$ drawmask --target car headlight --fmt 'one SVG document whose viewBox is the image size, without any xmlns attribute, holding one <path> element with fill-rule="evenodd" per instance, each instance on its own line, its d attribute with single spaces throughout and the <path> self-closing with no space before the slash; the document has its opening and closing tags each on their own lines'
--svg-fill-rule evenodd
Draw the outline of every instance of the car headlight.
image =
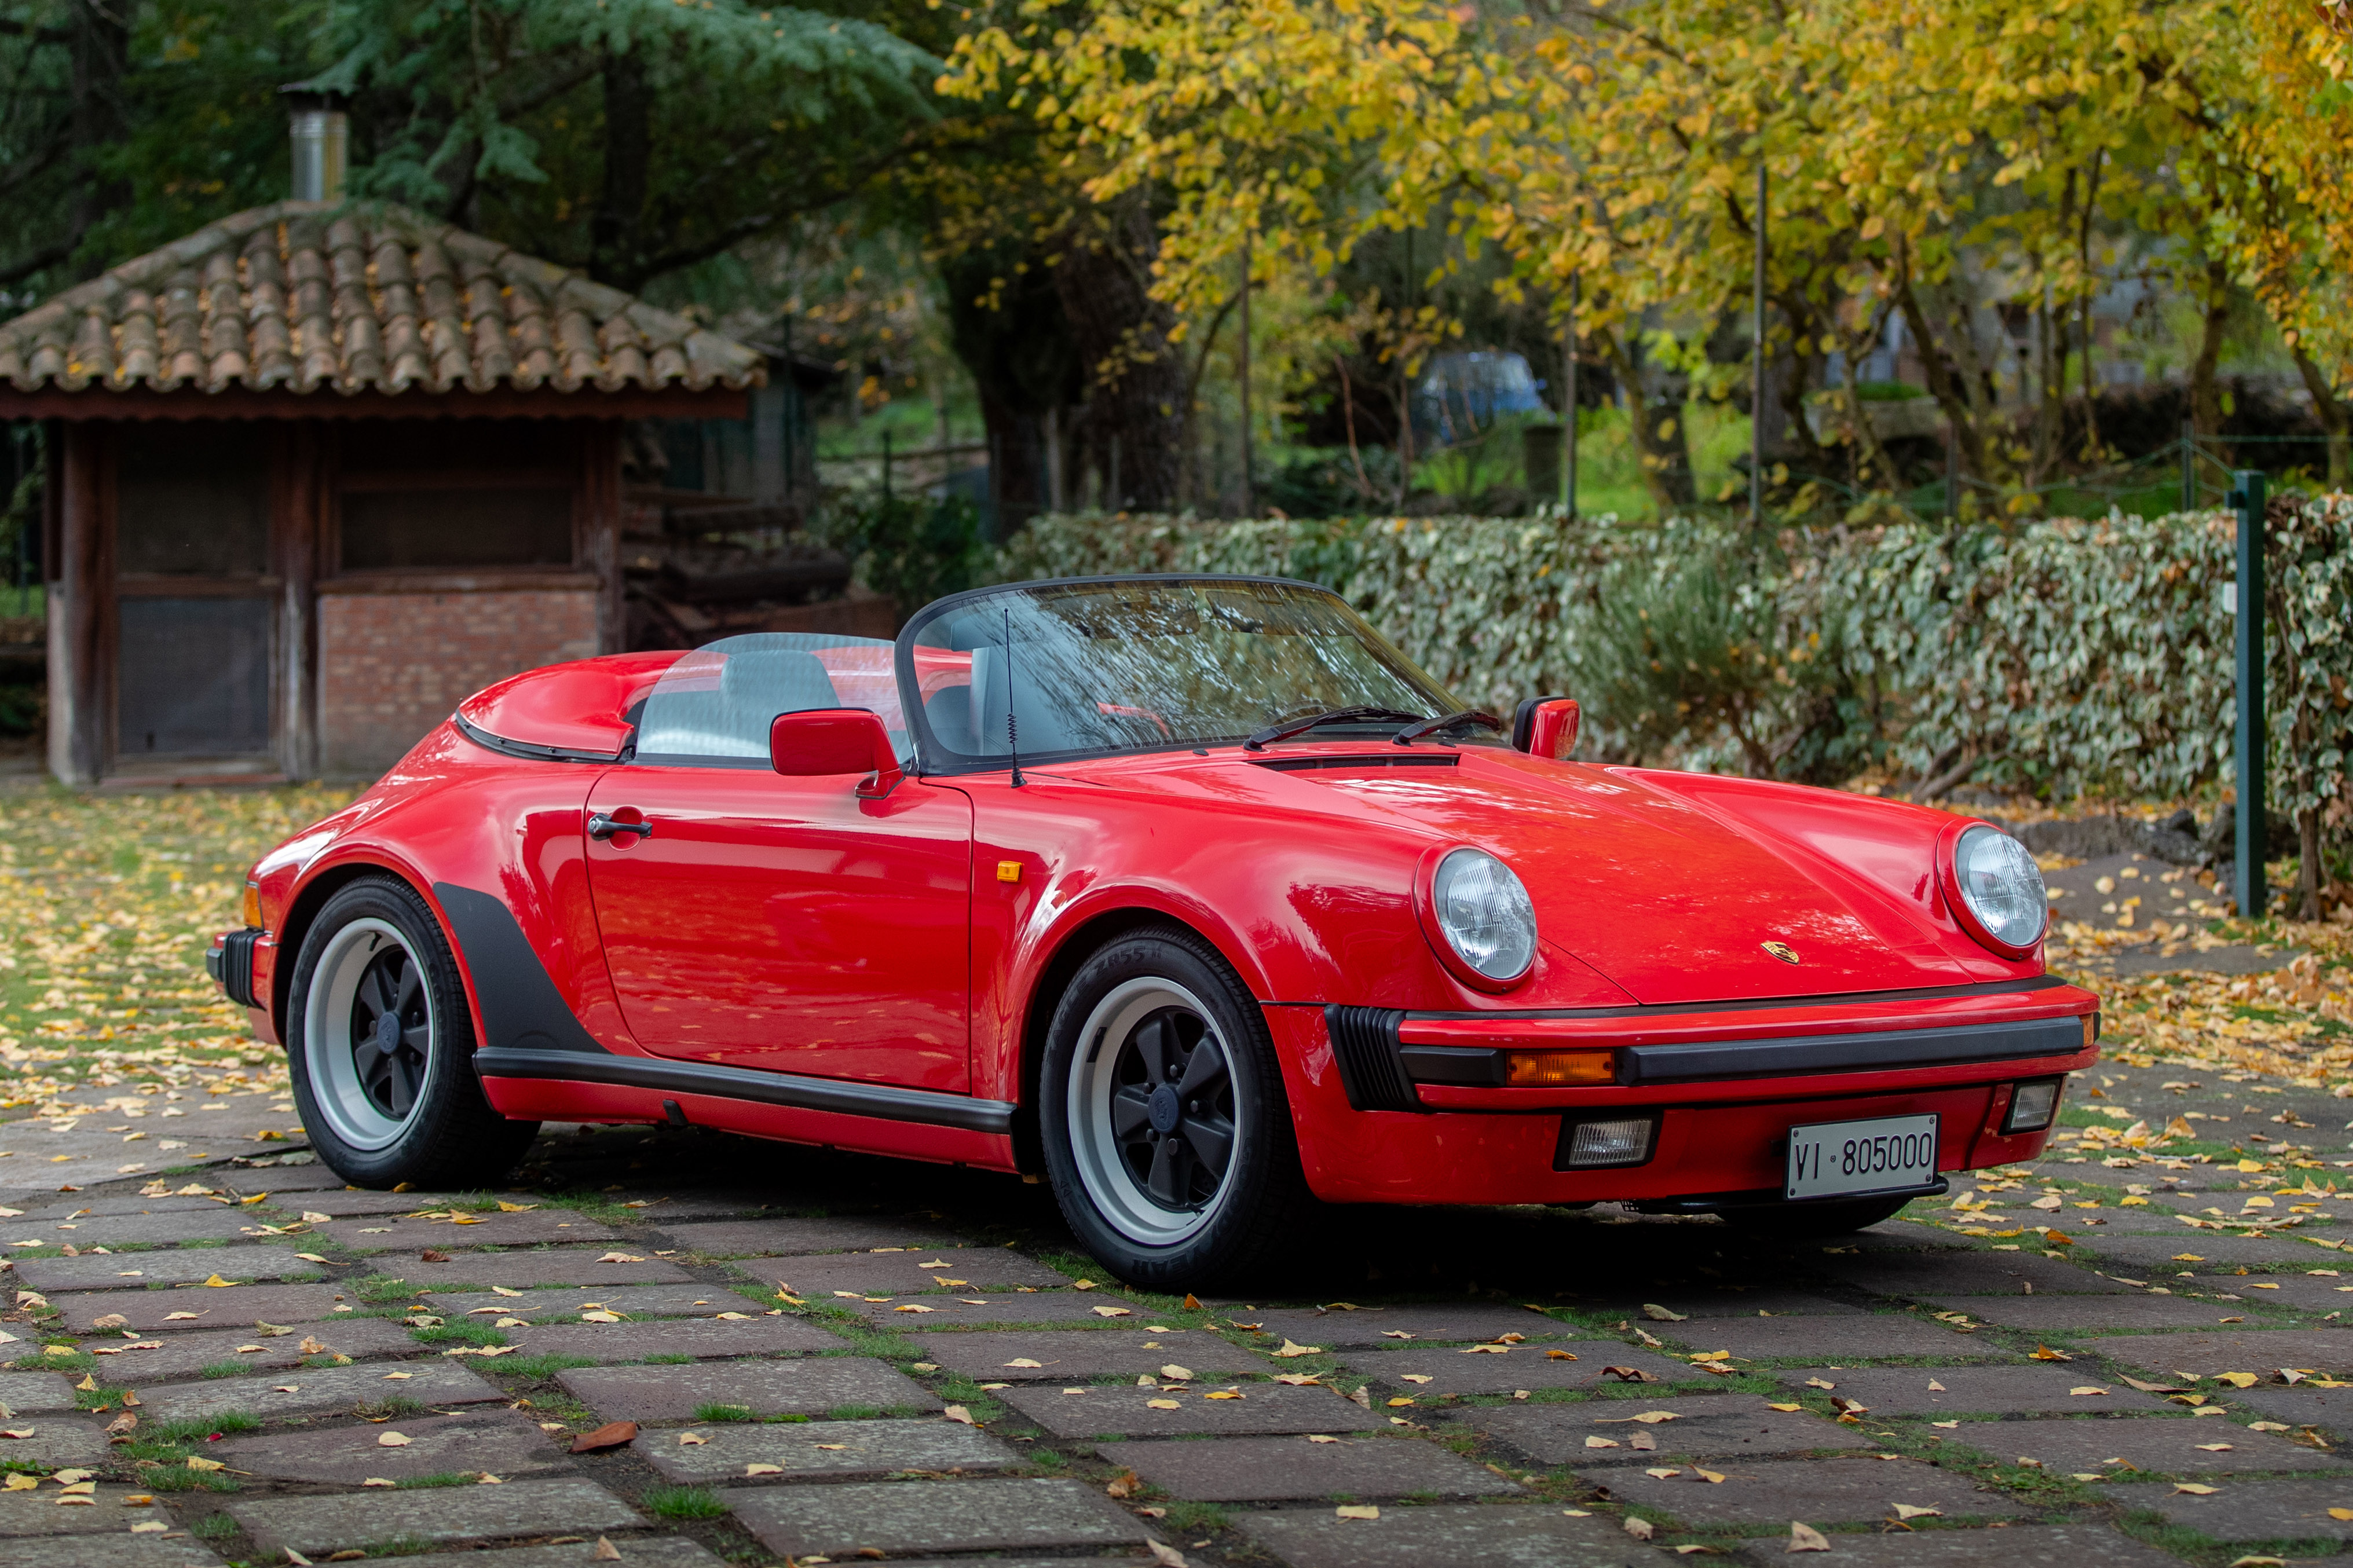
<svg viewBox="0 0 2353 1568">
<path fill-rule="evenodd" d="M 1952 852 L 1952 880 L 1975 934 L 1999 951 L 2021 957 L 2042 937 L 2048 919 L 2048 898 L 2042 877 L 2031 854 L 2015 837 L 1981 823 L 1965 829 L 1954 843 Z"/>
<path fill-rule="evenodd" d="M 1525 975 L 1532 965 L 1536 949 L 1536 922 L 1532 900 L 1518 877 L 1493 855 L 1466 847 L 1448 853 L 1436 867 L 1430 885 L 1430 910 L 1439 931 L 1460 961 L 1487 981 L 1508 984 Z"/>
</svg>

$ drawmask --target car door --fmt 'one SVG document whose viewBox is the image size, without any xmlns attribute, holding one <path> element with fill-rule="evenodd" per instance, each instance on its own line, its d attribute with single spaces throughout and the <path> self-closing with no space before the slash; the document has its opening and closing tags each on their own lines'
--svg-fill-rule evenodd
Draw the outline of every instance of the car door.
<svg viewBox="0 0 2353 1568">
<path fill-rule="evenodd" d="M 766 727 L 777 712 L 846 705 L 840 687 L 871 697 L 836 666 L 834 684 L 811 668 L 829 649 L 730 647 L 779 638 L 733 638 L 688 658 L 723 675 L 698 691 L 691 668 L 674 691 L 659 685 L 648 703 L 635 760 L 605 773 L 591 791 L 586 862 L 604 954 L 630 1032 L 647 1050 L 675 1058 L 961 1093 L 968 1091 L 970 804 L 965 795 L 906 778 L 885 799 L 860 799 L 853 775 L 788 778 L 775 773 L 767 757 Z M 803 660 L 755 658 L 782 651 Z"/>
</svg>

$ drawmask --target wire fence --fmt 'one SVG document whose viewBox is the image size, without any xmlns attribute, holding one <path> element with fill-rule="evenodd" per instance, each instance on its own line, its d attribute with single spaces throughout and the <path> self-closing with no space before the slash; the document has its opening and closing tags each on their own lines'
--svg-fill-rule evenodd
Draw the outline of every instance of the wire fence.
<svg viewBox="0 0 2353 1568">
<path fill-rule="evenodd" d="M 2327 436 L 2232 435 L 2205 438 L 2188 434 L 2141 457 L 2082 473 L 2055 476 L 2038 485 L 1996 483 L 1964 475 L 1954 463 L 1943 479 L 1899 491 L 1873 490 L 1825 479 L 1813 480 L 1813 489 L 1849 508 L 1873 503 L 1923 521 L 1947 518 L 2099 517 L 2115 510 L 2145 517 L 2219 508 L 2231 489 L 2232 471 L 2251 467 L 2264 469 L 2278 482 L 2326 472 Z M 2298 447 L 2319 461 L 2297 462 Z"/>
</svg>

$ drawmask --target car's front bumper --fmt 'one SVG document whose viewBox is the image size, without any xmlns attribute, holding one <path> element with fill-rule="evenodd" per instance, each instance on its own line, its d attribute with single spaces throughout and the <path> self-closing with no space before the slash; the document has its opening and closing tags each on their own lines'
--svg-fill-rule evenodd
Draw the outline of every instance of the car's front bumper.
<svg viewBox="0 0 2353 1568">
<path fill-rule="evenodd" d="M 2075 1071 L 2095 1060 L 2096 997 L 2072 985 L 2047 983 L 1688 1009 L 1642 1008 L 1541 1015 L 1425 1015 L 1281 1005 L 1265 1010 L 1282 1060 L 1310 1186 L 1326 1201 L 1475 1204 L 1630 1200 L 1657 1205 L 1754 1202 L 1780 1191 L 1788 1129 L 1801 1124 L 1936 1114 L 1939 1171 L 1957 1171 L 2030 1158 L 2042 1151 L 2050 1128 L 2006 1135 L 2001 1123 L 2017 1083 Z M 1641 1163 L 1589 1170 L 1555 1169 L 1565 1121 L 1602 1113 L 1657 1117 L 1650 1154 Z M 1507 1087 L 1495 1054 L 1562 1048 L 1614 1052 L 1613 1081 L 1559 1088 Z"/>
</svg>

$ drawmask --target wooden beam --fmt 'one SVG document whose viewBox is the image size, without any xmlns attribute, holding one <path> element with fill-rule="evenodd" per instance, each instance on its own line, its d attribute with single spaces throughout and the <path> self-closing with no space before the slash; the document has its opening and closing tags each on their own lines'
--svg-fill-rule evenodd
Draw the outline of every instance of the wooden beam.
<svg viewBox="0 0 2353 1568">
<path fill-rule="evenodd" d="M 607 421 L 584 430 L 579 514 L 581 524 L 579 563 L 599 584 L 597 619 L 599 654 L 626 652 L 627 626 L 620 546 L 623 517 L 622 430 L 619 421 Z"/>
<path fill-rule="evenodd" d="M 744 418 L 751 393 L 715 386 L 698 391 L 682 387 L 565 393 L 555 390 L 385 394 L 259 392 L 236 387 L 211 394 L 191 390 L 160 393 L 147 389 L 19 392 L 0 384 L 0 419 L 52 418 L 69 421 L 126 419 L 228 419 L 533 418 L 604 420 Z"/>
</svg>

